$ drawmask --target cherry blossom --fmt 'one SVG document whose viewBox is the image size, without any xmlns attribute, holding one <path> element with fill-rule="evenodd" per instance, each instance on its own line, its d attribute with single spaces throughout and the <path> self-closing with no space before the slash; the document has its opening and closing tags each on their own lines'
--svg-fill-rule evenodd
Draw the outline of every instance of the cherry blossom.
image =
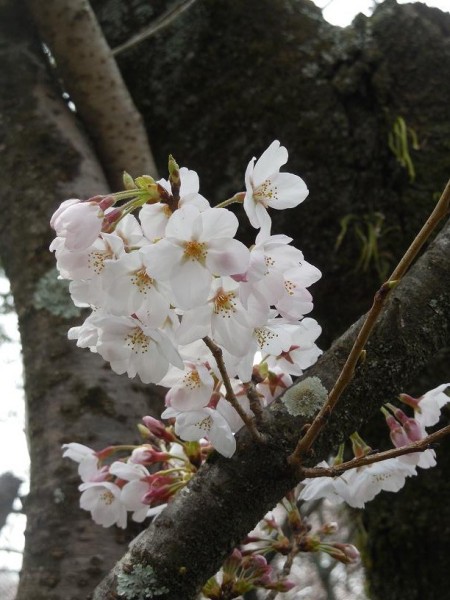
<svg viewBox="0 0 450 600">
<path fill-rule="evenodd" d="M 197 441 L 203 438 L 208 439 L 217 451 L 226 457 L 231 457 L 234 453 L 236 449 L 236 442 L 230 426 L 225 418 L 221 415 L 219 411 L 207 407 L 201 409 L 179 413 L 171 408 L 165 410 L 162 415 L 162 418 L 169 418 L 176 417 L 175 426 L 175 431 L 183 440 L 190 441 Z"/>
<path fill-rule="evenodd" d="M 253 227 L 257 228 L 270 226 L 270 218 L 267 211 L 267 207 L 278 209 L 292 208 L 300 204 L 308 196 L 308 190 L 303 180 L 298 176 L 288 173 L 279 173 L 280 167 L 287 163 L 288 153 L 285 147 L 281 146 L 279 141 L 275 140 L 265 151 L 257 161 L 254 157 L 249 163 L 245 174 L 246 194 L 244 200 L 244 209 Z"/>
<path fill-rule="evenodd" d="M 238 221 L 234 214 L 223 208 L 208 209 L 201 212 L 195 206 L 187 204 L 173 213 L 168 222 L 165 232 L 165 237 L 157 243 L 147 246 L 143 251 L 148 274 L 157 279 L 170 282 L 176 304 L 179 308 L 190 309 L 205 302 L 209 294 L 214 275 L 230 275 L 246 270 L 249 259 L 249 250 L 240 242 L 233 239 L 238 227 Z"/>
<path fill-rule="evenodd" d="M 158 383 L 168 371 L 170 363 L 183 369 L 183 363 L 176 349 L 166 332 L 162 329 L 156 329 L 147 323 L 144 314 L 142 319 L 122 316 L 104 316 L 95 321 L 100 331 L 96 348 L 99 354 L 111 364 L 111 368 L 118 374 L 127 373 L 130 378 L 139 375 L 143 383 Z"/>
<path fill-rule="evenodd" d="M 92 518 L 96 523 L 104 527 L 108 527 L 115 524 L 122 528 L 126 528 L 127 518 L 127 511 L 120 498 L 121 494 L 121 490 L 116 484 L 109 482 L 85 482 L 78 487 L 82 493 L 80 497 L 80 504 L 81 508 L 91 512 Z"/>
</svg>

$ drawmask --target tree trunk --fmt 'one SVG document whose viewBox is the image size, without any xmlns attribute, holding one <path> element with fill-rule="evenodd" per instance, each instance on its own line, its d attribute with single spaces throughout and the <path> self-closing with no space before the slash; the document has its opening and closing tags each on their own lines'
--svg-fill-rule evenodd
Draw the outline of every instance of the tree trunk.
<svg viewBox="0 0 450 600">
<path fill-rule="evenodd" d="M 0 256 L 10 282 L 18 315 L 23 351 L 28 422 L 27 428 L 31 458 L 31 490 L 25 506 L 27 516 L 26 547 L 18 600 L 77 600 L 88 595 L 105 572 L 124 551 L 132 532 L 125 533 L 114 528 L 105 530 L 93 524 L 89 514 L 79 508 L 78 478 L 74 465 L 61 457 L 61 443 L 76 441 L 98 449 L 127 439 L 130 443 L 137 437 L 135 424 L 148 412 L 155 397 L 154 390 L 113 374 L 98 356 L 80 350 L 67 339 L 67 329 L 78 322 L 66 286 L 57 279 L 53 255 L 47 250 L 52 236 L 49 226 L 49 218 L 60 202 L 67 197 L 85 197 L 108 190 L 102 170 L 75 116 L 65 105 L 53 79 L 22 2 L 3 2 L 0 7 L 1 63 L 1 131 L 2 147 Z"/>
</svg>

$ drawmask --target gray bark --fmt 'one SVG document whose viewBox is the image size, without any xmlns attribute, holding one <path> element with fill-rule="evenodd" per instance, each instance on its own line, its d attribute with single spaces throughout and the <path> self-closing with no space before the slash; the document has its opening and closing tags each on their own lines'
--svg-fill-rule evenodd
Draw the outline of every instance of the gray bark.
<svg viewBox="0 0 450 600">
<path fill-rule="evenodd" d="M 18 600 L 77 600 L 86 596 L 124 550 L 132 533 L 93 526 L 89 514 L 79 508 L 78 478 L 75 465 L 61 457 L 61 443 L 76 441 L 98 449 L 124 440 L 137 441 L 136 424 L 158 398 L 153 389 L 130 381 L 111 372 L 99 357 L 79 350 L 67 337 L 67 329 L 81 320 L 75 316 L 67 290 L 56 278 L 54 258 L 47 249 L 53 235 L 49 227 L 49 218 L 60 202 L 69 197 L 84 197 L 109 191 L 102 170 L 75 116 L 65 105 L 46 65 L 39 42 L 29 22 L 23 2 L 3 2 L 0 6 L 1 63 L 0 134 L 2 145 L 0 250 L 1 260 L 10 281 L 18 316 L 23 352 L 31 466 L 31 487 L 25 508 L 27 516 L 26 547 Z"/>
</svg>

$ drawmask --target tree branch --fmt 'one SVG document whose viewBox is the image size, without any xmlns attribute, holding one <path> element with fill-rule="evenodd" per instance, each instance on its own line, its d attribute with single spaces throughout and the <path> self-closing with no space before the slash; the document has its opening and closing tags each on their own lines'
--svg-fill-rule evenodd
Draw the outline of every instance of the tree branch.
<svg viewBox="0 0 450 600">
<path fill-rule="evenodd" d="M 136 175 L 147 174 L 155 176 L 157 172 L 141 116 L 136 108 L 88 1 L 84 0 L 28 0 L 28 4 L 43 40 L 50 50 L 56 62 L 56 67 L 71 98 L 93 141 L 106 174 L 112 187 L 122 189 L 122 173 L 125 169 Z"/>
<path fill-rule="evenodd" d="M 294 448 L 300 431 L 307 421 L 304 417 L 290 417 L 279 399 L 265 410 L 258 428 L 268 439 L 263 449 L 254 443 L 248 431 L 243 429 L 238 435 L 238 450 L 230 460 L 214 454 L 183 491 L 174 500 L 154 523 L 137 539 L 123 559 L 97 589 L 94 595 L 94 600 L 104 600 L 115 587 L 115 579 L 125 566 L 137 564 L 152 566 L 159 584 L 168 588 L 168 592 L 158 596 L 159 600 L 190 600 L 195 598 L 205 580 L 216 572 L 227 555 L 255 525 L 298 480 L 286 460 Z M 330 419 L 326 431 L 320 434 L 304 466 L 310 466 L 327 457 L 332 450 L 373 415 L 386 400 L 406 389 L 408 384 L 436 351 L 448 343 L 450 326 L 450 224 L 446 228 L 393 292 L 367 346 L 367 359 L 356 370 L 355 376 Z M 331 389 L 346 359 L 361 326 L 361 320 L 350 328 L 306 375 L 318 376 L 327 389 Z"/>
</svg>

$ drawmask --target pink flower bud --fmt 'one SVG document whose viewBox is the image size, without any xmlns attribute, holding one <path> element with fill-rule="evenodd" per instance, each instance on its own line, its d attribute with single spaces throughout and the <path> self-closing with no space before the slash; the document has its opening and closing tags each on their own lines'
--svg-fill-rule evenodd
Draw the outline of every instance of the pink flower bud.
<svg viewBox="0 0 450 600">
<path fill-rule="evenodd" d="M 130 462 L 138 464 L 154 463 L 161 462 L 166 462 L 169 458 L 168 453 L 164 452 L 160 452 L 152 447 L 148 445 L 144 446 L 141 446 L 133 450 L 130 458 Z"/>
<path fill-rule="evenodd" d="M 420 411 L 419 404 L 420 399 L 415 398 L 405 393 L 401 393 L 399 396 L 400 401 L 408 405 L 414 409 L 416 411 Z"/>
<path fill-rule="evenodd" d="M 150 416 L 146 416 L 142 419 L 144 424 L 151 433 L 155 436 L 168 442 L 172 442 L 176 440 L 176 437 L 166 428 L 162 422 Z"/>
</svg>

